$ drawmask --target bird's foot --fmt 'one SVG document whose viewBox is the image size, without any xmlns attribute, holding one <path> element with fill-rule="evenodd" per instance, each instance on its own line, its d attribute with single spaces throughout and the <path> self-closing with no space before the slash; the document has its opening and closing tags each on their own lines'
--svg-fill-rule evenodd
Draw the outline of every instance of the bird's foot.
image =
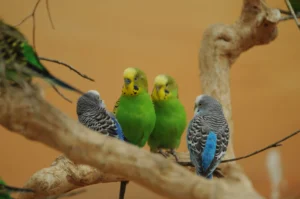
<svg viewBox="0 0 300 199">
<path fill-rule="evenodd" d="M 176 153 L 175 149 L 171 149 L 169 153 L 175 157 L 176 162 L 179 162 L 179 159 Z"/>
<path fill-rule="evenodd" d="M 168 158 L 168 153 L 165 152 L 161 149 L 159 149 L 158 152 L 164 156 L 166 158 Z"/>
</svg>

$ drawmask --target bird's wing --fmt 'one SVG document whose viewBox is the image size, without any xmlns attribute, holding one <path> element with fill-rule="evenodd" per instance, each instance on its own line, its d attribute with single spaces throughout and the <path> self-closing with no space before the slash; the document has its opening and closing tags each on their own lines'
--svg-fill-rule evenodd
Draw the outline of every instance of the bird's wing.
<svg viewBox="0 0 300 199">
<path fill-rule="evenodd" d="M 125 137 L 122 130 L 121 126 L 117 120 L 114 114 L 108 111 L 107 112 L 108 114 L 111 118 L 115 124 L 116 126 L 117 131 L 116 129 L 116 131 L 118 135 L 118 138 L 127 142 L 129 141 L 125 138 Z"/>
<path fill-rule="evenodd" d="M 34 50 L 31 45 L 30 45 L 26 42 L 24 42 L 20 45 L 22 45 L 22 51 L 25 58 L 28 64 L 27 65 L 30 69 L 38 74 L 43 76 L 47 76 L 50 75 L 48 70 L 42 65 L 38 57 L 38 56 Z"/>
<path fill-rule="evenodd" d="M 113 114 L 116 115 L 118 108 L 120 100 L 119 98 L 115 104 L 114 108 L 113 109 Z"/>
<path fill-rule="evenodd" d="M 205 169 L 203 174 L 206 176 L 211 175 L 220 163 L 226 152 L 229 140 L 229 129 L 228 125 L 226 121 L 224 121 L 223 127 L 218 130 L 220 131 L 215 132 L 216 138 L 216 142 L 215 153 L 213 158 L 207 168 Z"/>
<path fill-rule="evenodd" d="M 195 116 L 191 121 L 188 128 L 187 138 L 187 142 L 190 153 L 190 157 L 192 162 L 197 170 L 196 170 L 198 174 L 202 174 L 203 173 L 202 160 L 202 155 L 206 142 L 206 141 L 208 134 L 207 128 L 201 116 Z"/>
<path fill-rule="evenodd" d="M 118 137 L 117 128 L 117 126 L 113 119 L 110 116 L 106 111 L 104 108 L 100 108 L 97 112 L 92 114 L 88 112 L 81 115 L 78 118 L 80 122 L 89 128 L 93 130 L 104 134 L 113 137 Z"/>
<path fill-rule="evenodd" d="M 25 64 L 25 58 L 23 54 L 22 53 L 22 41 L 17 38 L 11 36 L 6 34 L 2 33 L 4 35 L 0 35 L 2 36 L 0 44 L 1 51 L 1 55 L 0 56 L 3 61 L 5 61 L 6 67 L 11 67 L 11 63 L 15 61 L 16 60 L 24 61 Z"/>
</svg>

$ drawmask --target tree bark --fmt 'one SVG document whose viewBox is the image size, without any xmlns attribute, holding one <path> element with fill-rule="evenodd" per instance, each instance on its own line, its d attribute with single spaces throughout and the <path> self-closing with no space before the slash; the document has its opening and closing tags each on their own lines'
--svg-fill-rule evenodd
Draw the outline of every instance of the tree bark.
<svg viewBox="0 0 300 199">
<path fill-rule="evenodd" d="M 262 198 L 253 188 L 252 184 L 237 163 L 227 163 L 220 166 L 226 178 L 209 180 L 195 175 L 183 167 L 158 155 L 128 144 L 94 132 L 68 117 L 60 111 L 50 105 L 41 97 L 39 89 L 25 90 L 10 87 L 1 91 L 0 108 L 0 122 L 5 128 L 20 134 L 29 139 L 41 142 L 64 153 L 70 160 L 64 157 L 59 157 L 52 166 L 37 172 L 28 181 L 24 187 L 37 190 L 35 195 L 23 194 L 18 198 L 39 198 L 46 195 L 59 194 L 63 192 L 87 185 L 103 182 L 114 182 L 125 178 L 138 183 L 157 193 L 173 199 L 181 199 L 236 198 Z M 210 27 L 204 33 L 199 54 L 199 64 L 201 84 L 204 93 L 211 95 L 220 101 L 223 106 L 224 112 L 230 126 L 231 136 L 227 153 L 225 158 L 234 158 L 234 152 L 232 143 L 233 127 L 230 92 L 230 67 L 241 54 L 256 45 L 267 44 L 275 39 L 277 35 L 277 24 L 280 19 L 280 12 L 276 9 L 268 8 L 262 0 L 244 0 L 243 6 L 240 18 L 232 25 L 217 24 Z"/>
</svg>

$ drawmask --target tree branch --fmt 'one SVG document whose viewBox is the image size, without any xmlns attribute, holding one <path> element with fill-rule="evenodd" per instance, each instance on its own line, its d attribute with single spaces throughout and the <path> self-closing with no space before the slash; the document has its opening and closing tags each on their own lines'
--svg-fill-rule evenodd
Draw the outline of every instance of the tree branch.
<svg viewBox="0 0 300 199">
<path fill-rule="evenodd" d="M 64 99 L 69 102 L 72 103 L 72 101 L 62 94 L 55 85 L 52 85 L 52 87 L 56 92 L 57 94 L 58 92 L 58 96 L 59 95 Z"/>
<path fill-rule="evenodd" d="M 218 180 L 210 180 L 197 176 L 186 169 L 162 157 L 134 146 L 95 132 L 88 129 L 76 121 L 71 119 L 44 101 L 39 95 L 37 90 L 23 92 L 11 87 L 7 92 L 2 92 L 2 98 L 0 98 L 0 122 L 5 128 L 23 135 L 29 139 L 41 142 L 62 152 L 76 164 L 78 169 L 84 165 L 91 165 L 86 167 L 94 167 L 96 171 L 92 168 L 87 170 L 95 172 L 88 175 L 71 175 L 81 177 L 72 179 L 64 177 L 55 179 L 39 176 L 40 184 L 45 186 L 49 183 L 59 182 L 55 185 L 58 189 L 65 186 L 71 189 L 75 183 L 77 187 L 84 186 L 87 182 L 92 184 L 97 182 L 102 173 L 102 179 L 114 179 L 118 176 L 122 176 L 126 179 L 136 182 L 161 195 L 175 199 L 179 198 L 192 199 L 205 199 L 212 198 L 216 199 L 255 198 L 262 198 L 254 189 L 249 179 L 235 162 L 222 164 L 221 169 L 225 177 Z M 230 92 L 230 67 L 241 54 L 256 45 L 268 44 L 277 37 L 277 29 L 276 25 L 280 19 L 280 12 L 276 9 L 269 9 L 264 2 L 259 0 L 244 0 L 242 12 L 237 22 L 231 25 L 217 24 L 208 28 L 203 35 L 199 56 L 199 64 L 201 84 L 203 92 L 212 96 L 219 100 L 223 106 L 225 116 L 229 124 L 231 132 L 231 138 L 226 156 L 226 158 L 235 158 L 232 144 L 233 128 Z M 40 187 L 36 184 L 31 184 L 37 193 Z M 24 186 L 30 188 L 31 180 Z M 71 164 L 64 169 L 72 168 Z M 22 194 L 19 198 L 26 198 Z M 46 186 L 45 190 L 49 190 Z"/>
<path fill-rule="evenodd" d="M 83 193 L 87 191 L 85 189 L 81 189 L 81 190 L 70 192 L 67 193 L 54 196 L 50 196 L 45 198 L 46 199 L 56 199 L 60 198 L 69 197 L 75 196 Z"/>
<path fill-rule="evenodd" d="M 43 57 L 39 57 L 40 60 L 42 60 L 55 63 L 61 65 L 65 66 L 66 67 L 72 71 L 76 73 L 80 76 L 84 78 L 94 82 L 95 80 L 91 78 L 84 74 L 83 74 L 77 70 L 72 66 L 64 62 L 57 60 L 49 58 Z"/>
<path fill-rule="evenodd" d="M 54 23 L 52 19 L 51 12 L 50 11 L 49 0 L 46 0 L 46 5 L 48 16 L 52 29 L 55 29 Z"/>
<path fill-rule="evenodd" d="M 300 130 L 299 130 L 295 132 L 274 143 L 269 145 L 266 147 L 256 151 L 247 155 L 232 159 L 223 160 L 221 163 L 232 162 L 230 161 L 235 161 L 247 158 L 253 156 L 266 150 L 272 148 L 280 146 L 283 146 L 279 143 L 281 143 L 286 140 L 298 134 L 299 132 L 300 134 Z"/>
<path fill-rule="evenodd" d="M 32 18 L 33 23 L 32 32 L 33 45 L 34 49 L 36 49 L 35 40 L 36 24 L 36 20 L 35 16 L 37 9 L 38 5 L 40 4 L 41 0 L 37 0 L 37 1 L 31 13 L 32 14 L 30 14 L 24 18 L 21 22 L 14 26 L 19 26 L 23 24 L 25 22 L 30 18 Z M 51 15 L 49 4 L 49 0 L 46 0 L 46 7 L 48 15 L 49 20 L 51 24 L 52 29 L 55 29 L 53 21 Z"/>
<path fill-rule="evenodd" d="M 26 17 L 18 24 L 15 26 L 20 26 L 22 24 L 30 18 L 32 18 L 33 22 L 32 32 L 33 46 L 35 49 L 35 37 L 36 23 L 35 16 L 37 8 L 41 1 L 42 0 L 37 0 L 37 1 L 35 5 L 31 14 L 30 14 Z"/>
<path fill-rule="evenodd" d="M 18 133 L 31 140 L 40 142 L 65 153 L 65 155 L 77 164 L 84 164 L 78 167 L 90 167 L 85 165 L 89 165 L 96 169 L 87 169 L 95 172 L 82 174 L 79 179 L 67 178 L 52 186 L 58 188 L 65 185 L 66 181 L 79 182 L 78 187 L 87 182 L 81 179 L 98 179 L 96 176 L 104 175 L 103 179 L 114 176 L 121 176 L 142 185 L 159 194 L 175 199 L 206 199 L 211 198 L 212 194 L 216 194 L 215 198 L 233 198 L 243 196 L 243 198 L 260 198 L 249 183 L 241 183 L 235 178 L 242 172 L 237 165 L 225 168 L 227 176 L 221 180 L 208 180 L 202 177 L 197 176 L 184 168 L 161 156 L 113 138 L 97 133 L 89 129 L 78 122 L 70 118 L 46 102 L 40 95 L 38 89 L 24 91 L 19 88 L 13 87 L 1 90 L 0 107 L 0 124 L 11 131 Z M 33 189 L 38 193 L 39 188 L 45 186 L 54 179 L 43 176 L 39 178 L 45 183 L 41 183 Z M 73 168 L 66 165 L 65 170 L 69 170 L 74 171 L 69 168 Z M 29 194 L 19 196 L 27 199 Z M 227 187 L 236 187 L 233 190 Z M 33 196 L 33 198 L 41 198 L 39 197 Z M 246 190 L 241 193 L 240 190 Z"/>
<path fill-rule="evenodd" d="M 292 14 L 291 12 L 283 10 L 280 10 L 281 13 L 286 15 L 288 16 L 282 16 L 279 21 L 279 22 L 288 20 L 292 19 L 296 19 L 295 18 Z M 300 18 L 300 13 L 298 13 L 294 16 L 296 16 L 296 18 Z"/>
</svg>

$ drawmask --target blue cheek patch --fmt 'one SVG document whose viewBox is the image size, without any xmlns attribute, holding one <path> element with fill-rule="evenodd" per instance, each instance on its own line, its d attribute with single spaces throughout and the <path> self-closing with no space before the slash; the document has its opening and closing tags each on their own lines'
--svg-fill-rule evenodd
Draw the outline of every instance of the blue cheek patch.
<svg viewBox="0 0 300 199">
<path fill-rule="evenodd" d="M 217 140 L 217 137 L 215 133 L 211 131 L 210 131 L 206 141 L 206 143 L 202 153 L 202 167 L 204 171 L 209 167 L 213 160 L 215 156 Z"/>
</svg>

